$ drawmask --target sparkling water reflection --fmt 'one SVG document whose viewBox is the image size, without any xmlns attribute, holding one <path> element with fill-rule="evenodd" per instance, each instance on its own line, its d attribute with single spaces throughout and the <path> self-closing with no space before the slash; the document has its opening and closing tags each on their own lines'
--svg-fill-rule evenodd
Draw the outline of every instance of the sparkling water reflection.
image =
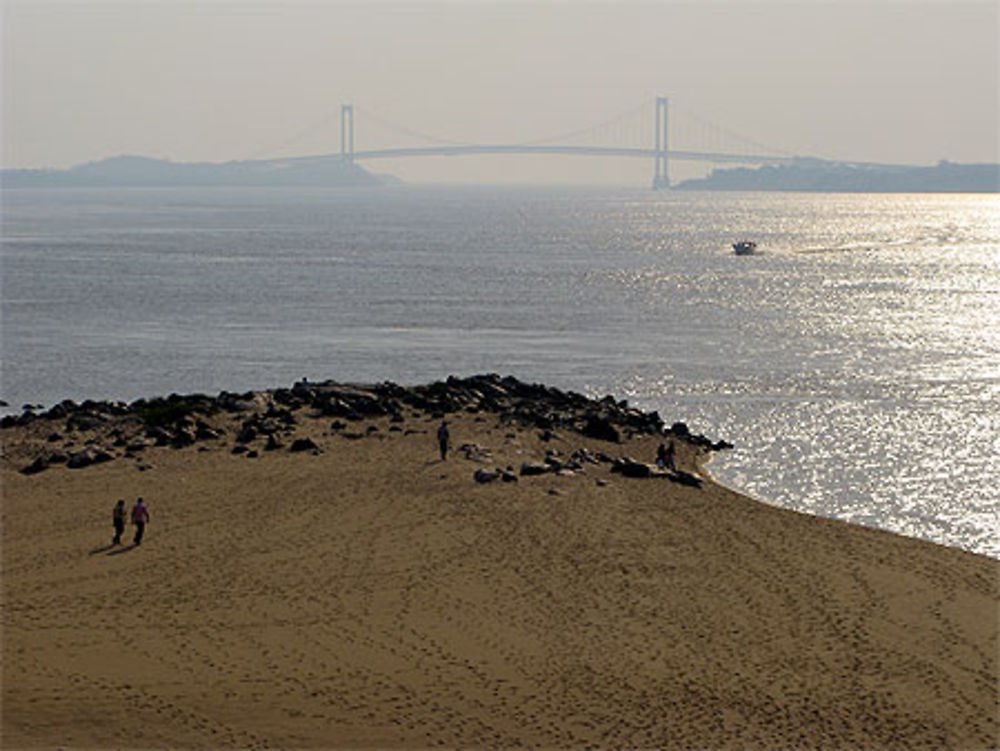
<svg viewBox="0 0 1000 751">
<path fill-rule="evenodd" d="M 303 377 L 420 382 L 455 373 L 500 371 L 595 394 L 613 393 L 738 445 L 712 468 L 724 482 L 772 502 L 999 556 L 996 479 L 1000 472 L 1000 203 L 995 196 L 892 196 L 757 194 L 695 195 L 569 190 L 404 189 L 384 191 L 4 191 L 2 397 L 15 404 L 87 397 L 128 399 L 160 393 L 269 387 Z M 757 240 L 764 253 L 737 259 L 728 250 L 731 240 L 745 235 Z"/>
</svg>

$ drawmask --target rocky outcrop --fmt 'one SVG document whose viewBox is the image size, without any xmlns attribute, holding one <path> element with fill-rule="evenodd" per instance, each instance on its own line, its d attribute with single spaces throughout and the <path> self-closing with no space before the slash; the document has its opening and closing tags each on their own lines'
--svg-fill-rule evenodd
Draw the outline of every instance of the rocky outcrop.
<svg viewBox="0 0 1000 751">
<path fill-rule="evenodd" d="M 731 444 L 692 434 L 685 423 L 676 422 L 667 430 L 659 414 L 630 407 L 627 401 L 608 396 L 598 399 L 493 373 L 406 387 L 390 382 L 367 385 L 301 381 L 289 388 L 236 394 L 222 391 L 216 398 L 200 394 L 178 395 L 126 403 L 64 400 L 45 412 L 32 405 L 19 416 L 6 416 L 0 423 L 1 428 L 25 426 L 42 419 L 52 425 L 44 429 L 60 436 L 99 435 L 133 454 L 149 442 L 181 449 L 206 441 L 220 440 L 225 437 L 220 421 L 233 431 L 235 444 L 246 446 L 262 438 L 270 450 L 286 444 L 280 437 L 291 435 L 302 417 L 329 420 L 330 429 L 345 438 L 386 437 L 382 432 L 342 432 L 351 421 L 388 417 L 395 428 L 416 412 L 439 419 L 451 413 L 492 414 L 504 424 L 538 429 L 546 441 L 562 440 L 571 432 L 611 444 L 621 444 L 625 438 L 644 435 L 672 436 L 710 451 L 732 448 Z M 612 461 L 603 451 L 592 454 L 582 450 L 568 460 L 549 455 L 543 465 L 524 464 L 521 474 L 567 471 L 579 472 L 585 464 Z M 469 446 L 462 448 L 468 459 L 488 463 L 491 455 L 479 447 Z M 126 431 L 111 427 L 129 420 L 134 427 Z M 76 467 L 81 464 L 71 456 L 66 465 Z M 25 472 L 36 465 L 33 461 L 21 469 Z M 416 432 L 409 428 L 402 431 L 405 436 Z M 315 446 L 291 450 L 319 450 Z M 625 472 L 642 472 L 635 467 Z M 40 463 L 33 471 L 43 471 Z"/>
</svg>

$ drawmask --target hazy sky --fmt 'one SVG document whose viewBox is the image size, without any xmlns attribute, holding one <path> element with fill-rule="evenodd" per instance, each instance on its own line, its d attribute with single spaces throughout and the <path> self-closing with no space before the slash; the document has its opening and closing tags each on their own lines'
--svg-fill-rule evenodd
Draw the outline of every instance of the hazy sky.
<svg viewBox="0 0 1000 751">
<path fill-rule="evenodd" d="M 1000 161 L 999 3 L 953 0 L 630 2 L 310 2 L 60 2 L 3 0 L 2 161 L 4 167 L 63 167 L 125 152 L 188 161 L 221 161 L 262 156 L 326 153 L 339 150 L 339 112 L 342 102 L 357 106 L 357 148 L 419 144 L 416 138 L 385 128 L 384 121 L 444 139 L 466 142 L 525 142 L 581 129 L 633 112 L 580 142 L 652 146 L 654 98 L 671 97 L 671 145 L 677 148 L 749 148 L 726 131 L 790 154 L 901 163 Z M 649 181 L 652 164 L 591 158 L 505 157 L 417 159 L 368 163 L 370 168 L 412 180 L 522 180 Z M 674 177 L 702 167 L 674 164 Z"/>
</svg>

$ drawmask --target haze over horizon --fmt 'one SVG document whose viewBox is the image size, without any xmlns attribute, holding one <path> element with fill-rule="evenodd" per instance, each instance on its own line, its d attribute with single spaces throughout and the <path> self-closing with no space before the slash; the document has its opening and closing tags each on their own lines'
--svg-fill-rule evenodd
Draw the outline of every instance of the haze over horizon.
<svg viewBox="0 0 1000 751">
<path fill-rule="evenodd" d="M 838 159 L 917 164 L 1000 161 L 999 6 L 993 2 L 901 1 L 787 3 L 740 0 L 700 3 L 453 3 L 179 2 L 143 4 L 3 1 L 2 167 L 64 167 L 126 153 L 189 162 L 332 153 L 339 149 L 340 104 L 357 107 L 357 149 L 429 143 L 385 125 L 389 122 L 446 140 L 469 143 L 521 143 L 579 130 L 633 112 L 602 136 L 611 146 L 646 137 L 652 146 L 652 102 L 658 94 L 671 98 L 672 148 L 704 149 L 686 123 L 712 122 L 708 137 L 727 131 L 784 153 Z M 416 182 L 570 182 L 646 184 L 652 165 L 641 160 L 496 156 L 366 162 L 366 168 Z M 704 172 L 708 165 L 671 164 L 673 179 Z"/>
</svg>

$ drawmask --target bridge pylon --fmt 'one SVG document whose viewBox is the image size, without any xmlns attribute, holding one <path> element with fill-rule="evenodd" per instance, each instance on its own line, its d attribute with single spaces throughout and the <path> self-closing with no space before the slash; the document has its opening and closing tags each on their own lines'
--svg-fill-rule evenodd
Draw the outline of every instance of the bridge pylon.
<svg viewBox="0 0 1000 751">
<path fill-rule="evenodd" d="M 657 189 L 668 189 L 670 185 L 668 167 L 668 97 L 657 97 L 656 104 L 655 127 L 655 167 L 652 188 Z"/>
<path fill-rule="evenodd" d="M 341 108 L 340 137 L 340 150 L 341 158 L 347 161 L 354 162 L 354 112 L 352 104 L 343 104 Z"/>
</svg>

